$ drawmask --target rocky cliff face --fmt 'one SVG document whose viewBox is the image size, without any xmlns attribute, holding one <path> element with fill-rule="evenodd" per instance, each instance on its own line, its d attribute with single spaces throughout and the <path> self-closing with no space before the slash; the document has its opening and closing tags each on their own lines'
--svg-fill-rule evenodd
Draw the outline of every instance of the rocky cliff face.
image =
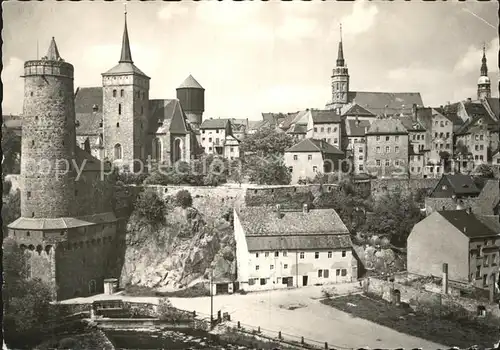
<svg viewBox="0 0 500 350">
<path fill-rule="evenodd" d="M 120 286 L 135 285 L 156 288 L 160 290 L 173 290 L 207 280 L 210 266 L 214 266 L 214 280 L 230 280 L 235 278 L 235 246 L 233 230 L 228 216 L 224 216 L 222 210 L 218 216 L 207 217 L 199 209 L 192 208 L 170 207 L 166 216 L 165 224 L 150 224 L 133 213 L 128 222 L 126 237 L 127 247 L 125 255 L 125 260 L 120 279 Z"/>
</svg>

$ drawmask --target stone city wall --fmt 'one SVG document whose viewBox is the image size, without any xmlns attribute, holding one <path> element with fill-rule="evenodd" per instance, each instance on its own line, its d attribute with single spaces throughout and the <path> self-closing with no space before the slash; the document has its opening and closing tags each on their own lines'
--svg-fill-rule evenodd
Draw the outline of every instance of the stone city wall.
<svg viewBox="0 0 500 350">
<path fill-rule="evenodd" d="M 433 292 L 423 289 L 418 289 L 412 286 L 406 285 L 399 283 L 386 281 L 372 277 L 368 277 L 363 282 L 363 291 L 377 295 L 388 301 L 393 301 L 393 291 L 398 290 L 400 293 L 400 300 L 420 309 L 428 311 L 430 305 L 436 306 L 441 305 L 441 310 L 457 309 L 457 307 L 461 307 L 471 317 L 477 316 L 478 307 L 484 307 L 489 315 L 500 320 L 500 309 L 498 303 L 487 303 L 472 299 L 457 296 L 456 293 L 444 294 Z"/>
</svg>

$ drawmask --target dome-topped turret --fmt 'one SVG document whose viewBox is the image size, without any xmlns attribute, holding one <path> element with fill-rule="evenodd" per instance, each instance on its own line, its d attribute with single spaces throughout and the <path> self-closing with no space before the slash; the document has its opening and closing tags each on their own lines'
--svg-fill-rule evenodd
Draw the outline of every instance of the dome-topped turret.
<svg viewBox="0 0 500 350">
<path fill-rule="evenodd" d="M 486 76 L 480 76 L 478 80 L 478 84 L 490 84 L 490 78 Z"/>
</svg>

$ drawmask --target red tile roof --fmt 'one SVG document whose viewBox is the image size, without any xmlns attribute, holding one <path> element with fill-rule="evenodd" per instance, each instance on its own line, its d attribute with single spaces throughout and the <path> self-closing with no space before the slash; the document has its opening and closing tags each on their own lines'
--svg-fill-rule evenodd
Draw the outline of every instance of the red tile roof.
<svg viewBox="0 0 500 350">
<path fill-rule="evenodd" d="M 385 118 L 383 119 L 377 119 L 372 122 L 366 134 L 408 134 L 407 130 L 400 120 L 393 118 Z"/>
<path fill-rule="evenodd" d="M 323 124 L 336 123 L 340 123 L 341 119 L 339 114 L 337 114 L 337 112 L 333 110 L 320 110 L 312 109 L 310 111 L 313 121 L 314 124 Z"/>
<path fill-rule="evenodd" d="M 354 105 L 350 107 L 347 111 L 342 114 L 342 116 L 362 116 L 375 117 L 377 116 L 373 113 L 360 106 L 359 104 L 354 104 Z"/>
<path fill-rule="evenodd" d="M 366 135 L 366 132 L 370 126 L 370 122 L 367 120 L 358 120 L 360 121 L 344 119 L 345 131 L 345 136 L 352 137 L 362 137 Z"/>
</svg>

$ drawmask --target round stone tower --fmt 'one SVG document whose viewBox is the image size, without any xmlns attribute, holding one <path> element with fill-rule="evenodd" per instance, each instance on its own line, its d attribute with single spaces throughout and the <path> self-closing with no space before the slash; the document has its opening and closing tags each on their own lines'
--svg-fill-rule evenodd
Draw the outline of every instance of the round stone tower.
<svg viewBox="0 0 500 350">
<path fill-rule="evenodd" d="M 77 201 L 74 166 L 75 158 L 75 119 L 73 77 L 75 68 L 60 57 L 55 41 L 53 37 L 47 55 L 39 60 L 26 61 L 24 65 L 24 79 L 25 83 L 22 128 L 22 146 L 21 169 L 22 192 L 21 197 L 21 216 L 28 218 L 53 218 L 73 216 L 73 203 Z"/>
<path fill-rule="evenodd" d="M 177 89 L 177 98 L 180 102 L 182 108 L 188 120 L 194 129 L 198 129 L 201 124 L 204 110 L 204 92 L 205 90 L 190 74 L 186 79 Z"/>
</svg>

